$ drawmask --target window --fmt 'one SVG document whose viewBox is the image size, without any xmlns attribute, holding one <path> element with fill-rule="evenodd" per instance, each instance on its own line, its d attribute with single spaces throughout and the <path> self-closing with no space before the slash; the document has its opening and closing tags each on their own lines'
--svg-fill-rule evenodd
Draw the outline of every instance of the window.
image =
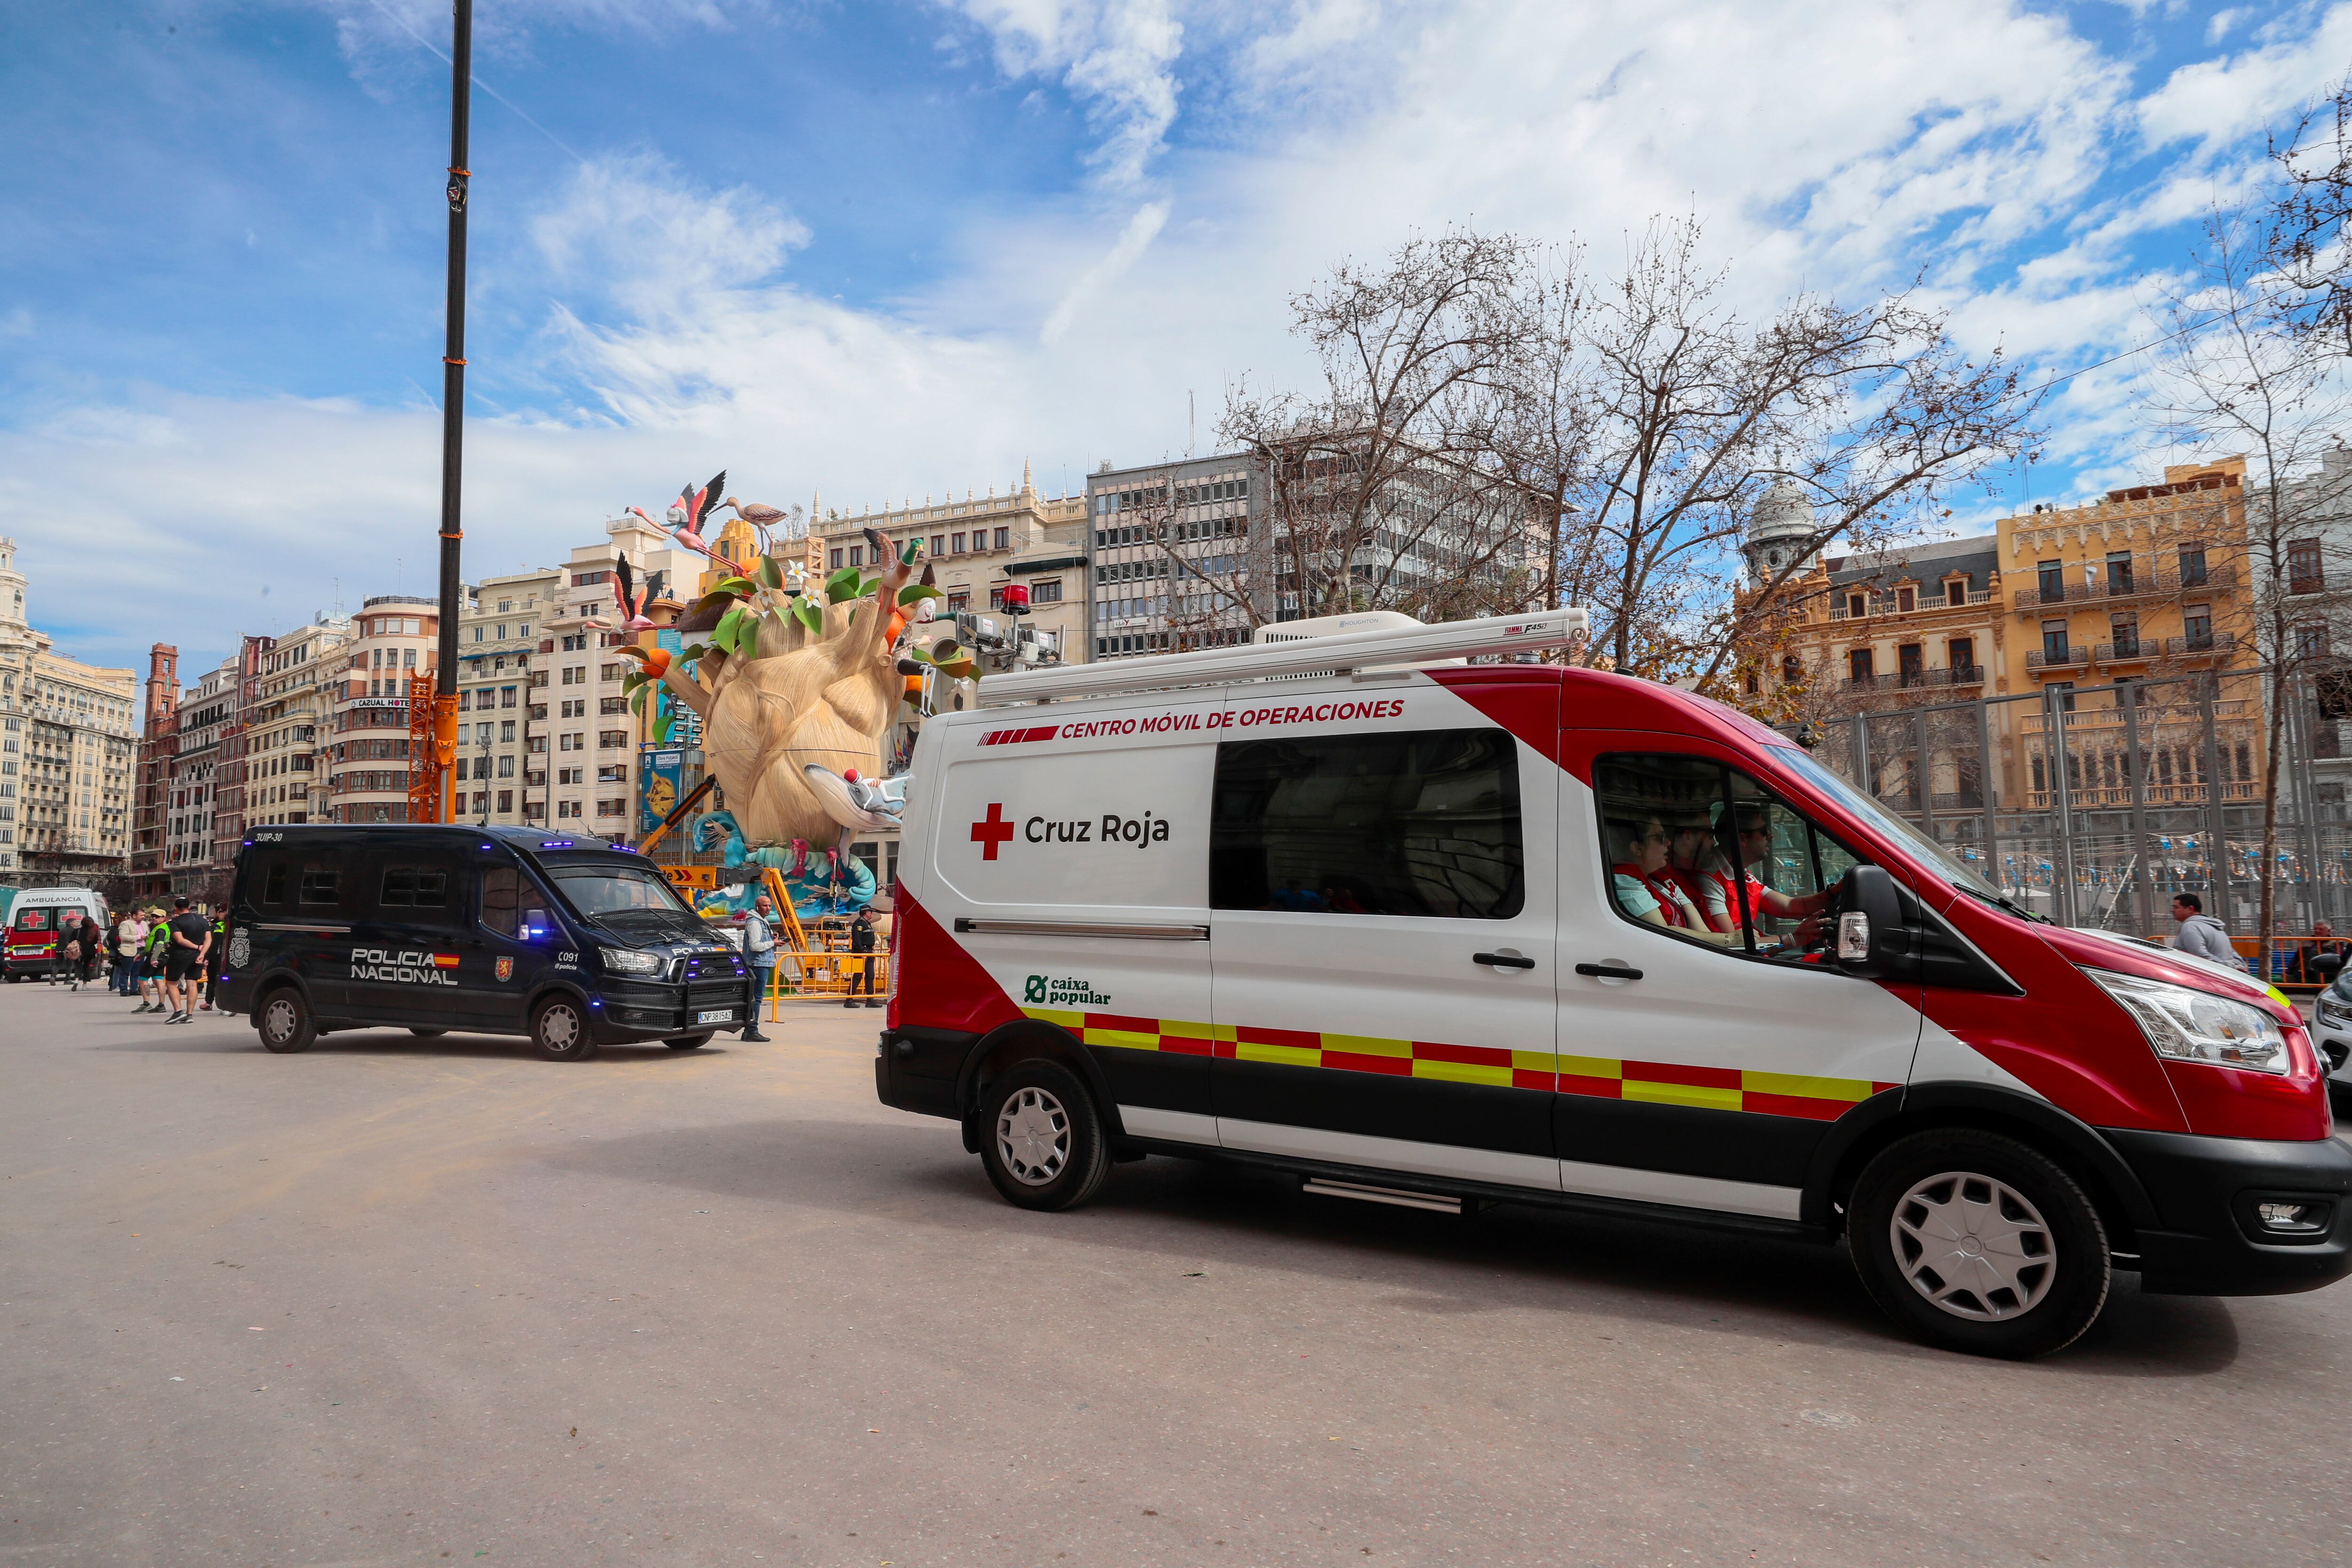
<svg viewBox="0 0 2352 1568">
<path fill-rule="evenodd" d="M 599 732 L 599 746 L 603 749 L 625 748 L 629 743 L 629 735 L 625 730 L 606 730 Z"/>
<path fill-rule="evenodd" d="M 2068 623 L 2063 620 L 2046 621 L 2042 624 L 2043 662 L 2050 664 L 2064 665 L 2072 662 Z"/>
<path fill-rule="evenodd" d="M 829 568 L 834 571 L 844 570 L 844 551 L 840 548 L 833 548 L 829 553 Z"/>
<path fill-rule="evenodd" d="M 1968 581 L 1964 579 L 1954 579 L 1945 584 L 1945 600 L 1948 606 L 1965 606 L 1968 595 Z"/>
<path fill-rule="evenodd" d="M 2127 552 L 2109 552 L 2105 560 L 2108 592 L 2112 595 L 2128 595 L 2136 592 L 2133 559 Z"/>
<path fill-rule="evenodd" d="M 2326 625 L 2315 622 L 2300 623 L 2293 628 L 2294 646 L 2296 658 L 2323 658 L 2328 653 L 2328 638 Z"/>
<path fill-rule="evenodd" d="M 1612 902 L 1620 917 L 1668 933 L 1755 958 L 1802 963 L 1824 947 L 1832 930 L 1824 917 L 1838 881 L 1858 858 L 1747 775 L 1711 761 L 1685 754 L 1603 756 L 1593 773 Z"/>
<path fill-rule="evenodd" d="M 2189 651 L 2209 651 L 2213 646 L 2210 605 L 2193 605 L 2183 607 L 2184 647 Z"/>
<path fill-rule="evenodd" d="M 518 688 L 511 686 L 504 686 L 499 689 L 499 708 L 504 709 L 514 708 L 517 704 L 516 695 Z"/>
<path fill-rule="evenodd" d="M 953 588 L 947 595 L 947 607 L 950 614 L 962 613 L 969 610 L 970 603 L 970 594 L 967 588 Z"/>
<path fill-rule="evenodd" d="M 2200 546 L 2182 548 L 2179 552 L 2179 584 L 2184 588 L 2200 585 L 2208 581 L 2205 550 Z"/>
<path fill-rule="evenodd" d="M 1916 608 L 1916 588 L 1909 586 L 1903 586 L 1896 589 L 1896 608 L 1899 613 L 1910 613 Z"/>
<path fill-rule="evenodd" d="M 1005 589 L 1005 584 L 992 585 L 989 591 L 989 608 L 992 611 L 1001 611 L 1003 607 Z"/>
<path fill-rule="evenodd" d="M 626 782 L 625 766 L 620 764 L 599 766 L 597 773 L 597 782 L 604 783 L 622 784 Z"/>
<path fill-rule="evenodd" d="M 626 816 L 627 803 L 625 799 L 599 799 L 596 804 L 596 816 L 600 818 L 613 818 Z"/>
<path fill-rule="evenodd" d="M 992 549 L 1003 552 L 1010 547 L 1009 527 L 999 527 L 993 530 L 992 540 Z"/>
<path fill-rule="evenodd" d="M 2065 597 L 2063 563 L 2043 562 L 2037 564 L 2040 599 L 2045 603 L 2063 603 Z"/>
<path fill-rule="evenodd" d="M 606 697 L 599 700 L 599 713 L 603 716 L 616 716 L 625 712 L 626 708 L 626 699 L 619 697 Z"/>
<path fill-rule="evenodd" d="M 2139 630 L 2137 616 L 2130 615 L 2111 616 L 2111 645 L 2114 657 L 2120 658 L 2136 658 L 2139 653 Z"/>
<path fill-rule="evenodd" d="M 1847 595 L 1847 615 L 1849 618 L 1865 618 L 1868 613 L 1868 603 L 1865 594 L 1857 593 Z"/>
<path fill-rule="evenodd" d="M 497 933 L 512 938 L 520 937 L 520 912 L 522 876 L 514 867 L 492 867 L 485 869 L 481 878 L 480 923 Z M 499 792 L 499 811 L 508 810 L 508 792 Z"/>
<path fill-rule="evenodd" d="M 379 901 L 383 908 L 442 909 L 446 907 L 447 873 L 445 869 L 406 867 L 389 867 L 383 871 Z"/>
<path fill-rule="evenodd" d="M 945 553 L 947 536 L 943 534 L 935 534 L 930 536 L 929 552 L 934 556 Z"/>
<path fill-rule="evenodd" d="M 2290 542 L 2287 551 L 2288 592 L 2292 594 L 2311 594 L 2322 591 L 2324 584 L 2319 542 L 2315 539 Z"/>
<path fill-rule="evenodd" d="M 557 818 L 574 818 L 582 816 L 582 803 L 575 800 L 567 800 L 557 803 L 556 813 Z"/>
<path fill-rule="evenodd" d="M 557 782 L 562 784 L 576 784 L 583 782 L 584 770 L 578 767 L 564 767 L 558 770 Z"/>
<path fill-rule="evenodd" d="M 1780 664 L 1780 679 L 1783 684 L 1799 684 L 1802 678 L 1802 665 L 1800 657 L 1793 653 L 1783 655 Z"/>
<path fill-rule="evenodd" d="M 847 567 L 862 567 L 865 563 L 865 550 L 863 546 L 850 546 L 847 550 Z"/>
<path fill-rule="evenodd" d="M 496 792 L 496 810 L 501 814 L 511 813 L 513 790 L 502 789 Z M 512 759 L 502 759 L 501 776 L 510 776 L 510 769 L 503 765 L 510 763 Z"/>
<path fill-rule="evenodd" d="M 953 553 L 961 553 L 965 552 L 966 534 L 962 532 L 956 532 L 951 535 L 951 548 Z"/>
<path fill-rule="evenodd" d="M 1034 581 L 1031 586 L 1031 596 L 1033 605 L 1061 603 L 1063 599 L 1063 581 L 1057 578 Z"/>
<path fill-rule="evenodd" d="M 614 682 L 625 679 L 629 668 L 625 664 L 617 661 L 600 666 L 600 679 L 605 682 Z"/>
<path fill-rule="evenodd" d="M 1900 685 L 1906 687 L 1917 686 L 1924 683 L 1924 646 L 1916 643 L 1906 643 L 1897 647 Z"/>
<path fill-rule="evenodd" d="M 1948 647 L 1948 664 L 1957 676 L 1961 672 L 1974 670 L 1973 642 L 1971 638 L 1957 637 L 1949 640 Z"/>
<path fill-rule="evenodd" d="M 304 863 L 299 886 L 299 900 L 301 905 L 332 907 L 341 904 L 340 868 L 337 864 L 312 861 Z"/>
<path fill-rule="evenodd" d="M 1849 651 L 1850 681 L 1855 685 L 1871 684 L 1874 678 L 1874 651 L 1866 647 Z"/>
<path fill-rule="evenodd" d="M 1322 913 L 1504 920 L 1518 914 L 1526 894 L 1515 745 L 1504 731 L 1482 728 L 1383 735 L 1223 742 L 1218 747 L 1211 837 L 1211 906 Z"/>
<path fill-rule="evenodd" d="M 513 778 L 515 759 L 512 754 L 500 755 L 497 760 L 497 776 L 502 779 Z"/>
</svg>

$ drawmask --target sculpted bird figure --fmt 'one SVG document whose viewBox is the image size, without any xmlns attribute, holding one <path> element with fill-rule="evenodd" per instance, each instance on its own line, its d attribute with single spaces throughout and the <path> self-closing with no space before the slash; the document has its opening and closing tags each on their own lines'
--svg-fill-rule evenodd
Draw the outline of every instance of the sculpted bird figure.
<svg viewBox="0 0 2352 1568">
<path fill-rule="evenodd" d="M 772 529 L 788 521 L 789 515 L 785 510 L 761 503 L 740 503 L 733 496 L 729 496 L 719 504 L 723 507 L 734 510 L 740 518 L 756 528 Z"/>
<path fill-rule="evenodd" d="M 624 630 L 649 629 L 653 624 L 644 612 L 650 592 L 650 584 L 642 590 L 636 586 L 633 570 L 625 556 L 617 556 L 614 562 L 614 596 L 624 618 Z"/>
</svg>

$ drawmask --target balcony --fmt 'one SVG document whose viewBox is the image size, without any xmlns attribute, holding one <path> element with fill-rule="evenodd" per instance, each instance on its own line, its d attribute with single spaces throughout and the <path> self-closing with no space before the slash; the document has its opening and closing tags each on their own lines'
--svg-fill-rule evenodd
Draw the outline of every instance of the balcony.
<svg viewBox="0 0 2352 1568">
<path fill-rule="evenodd" d="M 1857 693 L 1982 685 L 1985 678 L 1982 667 L 1970 665 L 1953 668 L 1926 668 L 1849 679 L 1845 683 L 1846 689 Z"/>
<path fill-rule="evenodd" d="M 2222 564 L 2186 577 L 2179 571 L 2155 572 L 2135 571 L 2127 581 L 2120 583 L 2104 578 L 2096 584 L 2071 581 L 2053 590 L 2036 585 L 2016 591 L 2013 601 L 2015 614 L 2028 616 L 2056 608 L 2169 598 L 2184 595 L 2225 594 L 2235 592 L 2238 583 L 2235 567 Z M 2069 575 L 2079 575 L 2079 566 L 2069 565 Z"/>
<path fill-rule="evenodd" d="M 2161 643 L 2157 639 L 2136 639 L 2097 644 L 2095 650 L 2095 661 L 2103 666 L 2124 665 L 2147 662 L 2158 657 L 2161 650 Z"/>
<path fill-rule="evenodd" d="M 2087 671 L 2091 661 L 2091 649 L 2087 647 L 2077 647 L 2057 651 L 2032 650 L 2027 654 L 2027 668 L 2029 675 L 2040 677 L 2074 675 Z"/>
<path fill-rule="evenodd" d="M 1996 594 L 1990 589 L 1969 592 L 1959 605 L 1950 602 L 1939 589 L 1922 588 L 1913 609 L 1906 611 L 1896 608 L 1891 595 L 1870 595 L 1871 605 L 1859 616 L 1851 614 L 1848 594 L 1834 591 L 1830 605 L 1830 620 L 1837 621 L 1914 616 L 1940 611 L 1986 605 L 1993 602 Z"/>
<path fill-rule="evenodd" d="M 2234 654 L 2238 640 L 2233 634 L 2224 632 L 2164 638 L 2164 650 L 2167 657 L 2200 661 L 2227 660 Z"/>
</svg>

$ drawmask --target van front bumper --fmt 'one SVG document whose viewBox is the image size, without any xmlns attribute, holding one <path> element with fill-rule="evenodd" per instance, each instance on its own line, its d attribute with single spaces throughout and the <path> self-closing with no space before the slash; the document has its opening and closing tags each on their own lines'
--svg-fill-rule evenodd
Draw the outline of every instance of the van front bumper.
<svg viewBox="0 0 2352 1568">
<path fill-rule="evenodd" d="M 607 978 L 593 995 L 594 1033 L 600 1043 L 619 1043 L 720 1029 L 741 1029 L 750 1016 L 750 986 L 746 980 L 687 984 L 624 981 Z M 730 1015 L 725 1022 L 699 1022 L 703 1013 L 723 1010 Z"/>
<path fill-rule="evenodd" d="M 2321 1289 L 2352 1272 L 2352 1150 L 2334 1138 L 2312 1142 L 2274 1142 L 2116 1129 L 2100 1130 L 2138 1176 L 2158 1215 L 2159 1228 L 2142 1227 L 2138 1237 L 2143 1289 L 2152 1293 L 2225 1296 L 2282 1294 Z M 2275 1217 L 2297 1211 L 2289 1229 L 2273 1229 L 2263 1221 L 2264 1205 Z"/>
</svg>

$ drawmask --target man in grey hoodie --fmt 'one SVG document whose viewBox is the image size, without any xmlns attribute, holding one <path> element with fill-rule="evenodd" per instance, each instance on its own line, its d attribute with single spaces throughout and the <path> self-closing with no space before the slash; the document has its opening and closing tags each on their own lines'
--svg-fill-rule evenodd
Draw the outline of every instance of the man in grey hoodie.
<svg viewBox="0 0 2352 1568">
<path fill-rule="evenodd" d="M 2180 923 L 2173 944 L 2179 951 L 2211 959 L 2234 968 L 2244 969 L 2243 961 L 2237 955 L 2221 921 L 2201 912 L 2201 900 L 2196 893 L 2178 893 L 2171 903 L 2171 913 Z"/>
</svg>

